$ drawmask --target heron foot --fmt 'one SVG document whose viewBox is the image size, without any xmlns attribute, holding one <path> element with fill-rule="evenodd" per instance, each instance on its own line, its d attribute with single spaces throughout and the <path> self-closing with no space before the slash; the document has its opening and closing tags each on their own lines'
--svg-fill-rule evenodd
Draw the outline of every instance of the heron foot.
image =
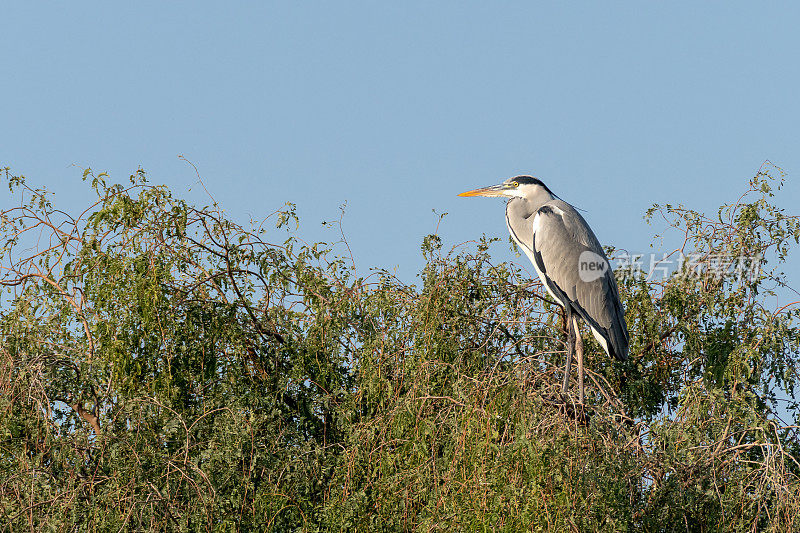
<svg viewBox="0 0 800 533">
<path fill-rule="evenodd" d="M 565 416 L 574 420 L 584 427 L 589 425 L 591 414 L 584 404 L 565 401 L 560 410 Z"/>
<path fill-rule="evenodd" d="M 543 401 L 554 408 L 560 413 L 566 417 L 576 421 L 583 426 L 588 426 L 591 419 L 591 410 L 582 403 L 577 403 L 573 401 L 569 395 L 561 394 L 557 394 L 554 396 L 542 397 Z"/>
</svg>

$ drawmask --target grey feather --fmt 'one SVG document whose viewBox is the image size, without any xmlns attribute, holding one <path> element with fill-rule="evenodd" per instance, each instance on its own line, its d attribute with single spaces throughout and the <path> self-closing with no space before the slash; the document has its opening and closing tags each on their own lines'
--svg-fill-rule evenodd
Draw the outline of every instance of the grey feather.
<svg viewBox="0 0 800 533">
<path fill-rule="evenodd" d="M 521 246 L 534 264 L 545 286 L 563 307 L 568 305 L 587 323 L 595 336 L 605 340 L 604 348 L 610 356 L 624 361 L 628 355 L 629 338 L 623 310 L 620 303 L 616 281 L 610 268 L 594 280 L 584 281 L 579 274 L 579 260 L 583 252 L 591 252 L 600 258 L 608 265 L 608 260 L 600 243 L 582 216 L 569 204 L 551 195 L 551 199 L 539 198 L 513 198 L 508 203 L 506 213 L 507 224 L 514 240 Z M 534 220 L 537 226 L 534 232 Z"/>
</svg>

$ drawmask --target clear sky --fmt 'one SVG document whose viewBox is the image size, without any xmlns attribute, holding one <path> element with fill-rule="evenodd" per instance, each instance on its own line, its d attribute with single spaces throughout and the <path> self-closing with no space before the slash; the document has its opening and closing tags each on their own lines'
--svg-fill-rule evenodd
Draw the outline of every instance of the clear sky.
<svg viewBox="0 0 800 533">
<path fill-rule="evenodd" d="M 423 263 L 418 248 L 423 236 L 436 230 L 438 218 L 431 210 L 448 213 L 439 230 L 448 246 L 489 234 L 507 239 L 501 200 L 457 198 L 457 193 L 526 172 L 542 179 L 561 197 L 580 208 L 602 242 L 633 251 L 647 251 L 653 231 L 641 218 L 652 202 L 682 203 L 708 212 L 735 198 L 766 158 L 790 173 L 781 202 L 792 214 L 800 214 L 800 4 L 787 2 L 638 2 L 140 2 L 7 2 L 1 10 L 0 163 L 57 192 L 57 201 L 68 207 L 82 201 L 79 166 L 108 172 L 121 183 L 141 165 L 154 183 L 166 183 L 178 194 L 204 203 L 192 168 L 177 158 L 180 153 L 197 165 L 207 187 L 233 218 L 261 217 L 289 201 L 296 202 L 303 222 L 298 235 L 310 241 L 337 237 L 320 222 L 339 218 L 339 206 L 347 202 L 344 229 L 361 272 L 373 266 L 394 269 L 409 283 Z M 497 249 L 497 261 L 513 257 L 505 245 Z"/>
</svg>

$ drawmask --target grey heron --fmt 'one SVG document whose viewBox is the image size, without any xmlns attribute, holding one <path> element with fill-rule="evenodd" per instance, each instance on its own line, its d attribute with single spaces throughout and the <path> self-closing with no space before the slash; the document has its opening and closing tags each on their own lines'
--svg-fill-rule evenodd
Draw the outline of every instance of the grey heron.
<svg viewBox="0 0 800 533">
<path fill-rule="evenodd" d="M 546 290 L 564 310 L 567 333 L 567 354 L 562 392 L 565 396 L 568 390 L 573 351 L 577 352 L 579 403 L 584 404 L 583 344 L 578 325 L 578 317 L 584 321 L 606 353 L 613 358 L 624 360 L 628 358 L 629 336 L 616 282 L 603 248 L 587 223 L 574 207 L 558 197 L 540 180 L 531 176 L 516 176 L 496 185 L 464 192 L 458 196 L 495 196 L 508 198 L 506 209 L 506 223 L 512 238 L 529 258 Z"/>
</svg>

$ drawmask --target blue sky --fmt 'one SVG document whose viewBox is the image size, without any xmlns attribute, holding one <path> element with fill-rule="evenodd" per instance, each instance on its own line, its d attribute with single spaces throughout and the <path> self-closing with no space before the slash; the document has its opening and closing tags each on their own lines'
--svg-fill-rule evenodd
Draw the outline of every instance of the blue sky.
<svg viewBox="0 0 800 533">
<path fill-rule="evenodd" d="M 423 263 L 418 249 L 423 236 L 437 229 L 437 212 L 449 212 L 439 230 L 448 245 L 478 238 L 483 232 L 506 239 L 502 200 L 456 198 L 459 192 L 522 173 L 537 175 L 564 199 L 581 208 L 602 242 L 633 251 L 647 251 L 654 230 L 641 217 L 652 202 L 682 203 L 711 213 L 722 202 L 733 201 L 766 158 L 788 171 L 788 182 L 779 202 L 797 215 L 800 202 L 800 60 L 799 4 L 784 2 L 636 2 L 424 2 L 376 3 L 136 2 L 134 7 L 85 2 L 12 3 L 2 8 L 1 48 L 0 163 L 55 191 L 59 204 L 76 207 L 89 196 L 80 187 L 81 166 L 107 172 L 121 182 L 141 165 L 154 183 L 167 183 L 177 194 L 205 203 L 192 168 L 177 155 L 196 163 L 207 187 L 233 218 L 261 217 L 289 201 L 297 203 L 302 222 L 298 235 L 309 241 L 336 239 L 320 222 L 339 218 L 339 206 L 348 202 L 343 226 L 360 271 L 374 266 L 392 269 L 410 283 Z M 497 262 L 514 257 L 505 245 L 496 249 Z"/>
</svg>

